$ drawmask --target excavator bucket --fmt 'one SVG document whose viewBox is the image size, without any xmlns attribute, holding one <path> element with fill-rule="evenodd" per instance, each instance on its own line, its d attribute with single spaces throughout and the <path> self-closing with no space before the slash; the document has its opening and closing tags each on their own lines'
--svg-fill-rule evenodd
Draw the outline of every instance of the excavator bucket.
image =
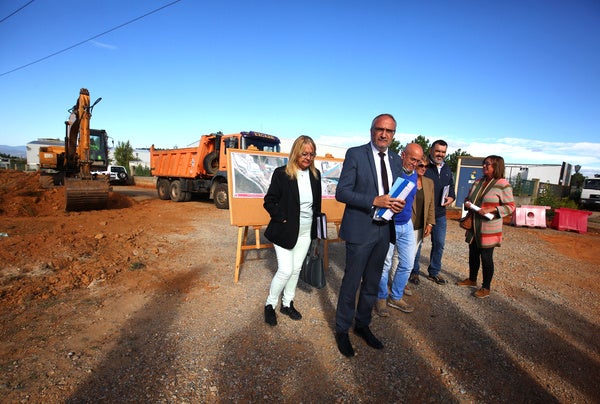
<svg viewBox="0 0 600 404">
<path fill-rule="evenodd" d="M 87 180 L 76 178 L 65 178 L 66 200 L 66 211 L 102 210 L 107 208 L 110 187 L 108 181 L 100 179 L 95 179 Z"/>
</svg>

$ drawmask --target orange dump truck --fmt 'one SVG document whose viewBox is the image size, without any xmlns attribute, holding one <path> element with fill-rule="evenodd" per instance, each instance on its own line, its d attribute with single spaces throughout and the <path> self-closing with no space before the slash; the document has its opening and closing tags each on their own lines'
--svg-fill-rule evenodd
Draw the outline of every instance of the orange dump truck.
<svg viewBox="0 0 600 404">
<path fill-rule="evenodd" d="M 220 209 L 227 209 L 229 205 L 228 200 L 227 171 L 227 149 L 252 149 L 269 152 L 280 152 L 280 141 L 277 137 L 253 131 L 232 134 L 224 135 L 220 132 L 202 136 L 197 147 L 164 150 L 155 149 L 153 144 L 150 150 L 151 174 L 157 178 L 156 182 L 157 192 L 160 199 L 166 200 L 170 199 L 177 202 L 191 201 L 192 194 L 208 194 L 209 198 L 214 200 L 216 207 Z"/>
</svg>

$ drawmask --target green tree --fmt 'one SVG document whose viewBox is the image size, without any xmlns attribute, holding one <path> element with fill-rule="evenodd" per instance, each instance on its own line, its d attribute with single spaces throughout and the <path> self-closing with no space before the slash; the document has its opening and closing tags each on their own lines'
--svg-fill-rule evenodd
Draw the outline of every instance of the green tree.
<svg viewBox="0 0 600 404">
<path fill-rule="evenodd" d="M 454 174 L 456 176 L 457 167 L 458 163 L 458 158 L 460 157 L 471 156 L 471 154 L 465 151 L 463 151 L 459 148 L 454 152 L 446 156 L 446 162 L 449 166 L 451 170 Z"/>
<path fill-rule="evenodd" d="M 114 155 L 117 165 L 121 165 L 127 170 L 128 174 L 131 174 L 129 164 L 131 161 L 135 160 L 135 156 L 133 154 L 133 148 L 128 140 L 124 143 L 119 141 L 115 149 Z"/>
<path fill-rule="evenodd" d="M 457 149 L 456 151 L 446 156 L 446 162 L 449 166 L 455 177 L 458 163 L 458 157 L 471 156 L 471 154 L 467 152 L 460 149 Z M 408 143 L 416 143 L 420 145 L 423 149 L 425 156 L 429 153 L 431 146 L 430 140 L 422 135 L 418 135 L 418 136 Z M 390 147 L 393 151 L 400 153 L 408 144 L 401 146 L 395 139 Z M 397 149 L 393 148 L 396 144 Z"/>
<path fill-rule="evenodd" d="M 401 146 L 399 141 L 395 139 L 393 139 L 391 145 L 390 143 L 389 149 L 397 153 L 400 153 L 401 151 Z"/>
<path fill-rule="evenodd" d="M 429 140 L 422 135 L 418 135 L 418 136 L 409 142 L 405 145 L 401 146 L 399 146 L 399 149 L 394 151 L 400 152 L 405 149 L 408 144 L 411 143 L 416 143 L 420 145 L 422 147 L 424 154 L 427 154 L 431 145 L 430 146 Z"/>
<path fill-rule="evenodd" d="M 412 143 L 416 143 L 420 145 L 422 148 L 425 155 L 429 152 L 431 145 L 430 141 L 422 135 L 418 135 L 415 139 L 413 139 Z"/>
<path fill-rule="evenodd" d="M 146 166 L 142 166 L 141 164 L 137 164 L 134 168 L 135 176 L 143 176 L 147 177 L 151 176 L 151 172 L 150 167 Z"/>
<path fill-rule="evenodd" d="M 581 188 L 583 184 L 585 177 L 580 173 L 576 173 L 571 176 L 571 186 L 574 186 L 578 188 Z"/>
</svg>

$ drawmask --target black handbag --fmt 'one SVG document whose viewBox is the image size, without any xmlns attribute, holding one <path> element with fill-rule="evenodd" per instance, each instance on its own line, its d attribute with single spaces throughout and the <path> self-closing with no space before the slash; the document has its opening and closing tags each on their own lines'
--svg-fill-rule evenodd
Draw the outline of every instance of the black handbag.
<svg viewBox="0 0 600 404">
<path fill-rule="evenodd" d="M 326 286 L 326 282 L 322 256 L 319 255 L 318 245 L 319 246 L 318 240 L 312 240 L 308 253 L 303 263 L 299 278 L 304 282 L 318 289 L 320 289 Z"/>
</svg>

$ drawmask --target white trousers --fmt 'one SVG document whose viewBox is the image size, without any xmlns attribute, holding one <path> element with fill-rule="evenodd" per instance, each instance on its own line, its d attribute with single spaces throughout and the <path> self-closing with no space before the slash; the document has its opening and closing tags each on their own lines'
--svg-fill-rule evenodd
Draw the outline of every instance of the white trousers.
<svg viewBox="0 0 600 404">
<path fill-rule="evenodd" d="M 275 244 L 274 246 L 276 254 L 278 266 L 277 271 L 272 280 L 268 297 L 265 305 L 270 305 L 274 308 L 278 305 L 279 297 L 283 291 L 282 301 L 282 305 L 288 307 L 294 299 L 300 271 L 304 260 L 307 255 L 311 241 L 310 232 L 312 223 L 301 224 L 298 239 L 296 245 L 291 249 L 286 249 Z"/>
</svg>

